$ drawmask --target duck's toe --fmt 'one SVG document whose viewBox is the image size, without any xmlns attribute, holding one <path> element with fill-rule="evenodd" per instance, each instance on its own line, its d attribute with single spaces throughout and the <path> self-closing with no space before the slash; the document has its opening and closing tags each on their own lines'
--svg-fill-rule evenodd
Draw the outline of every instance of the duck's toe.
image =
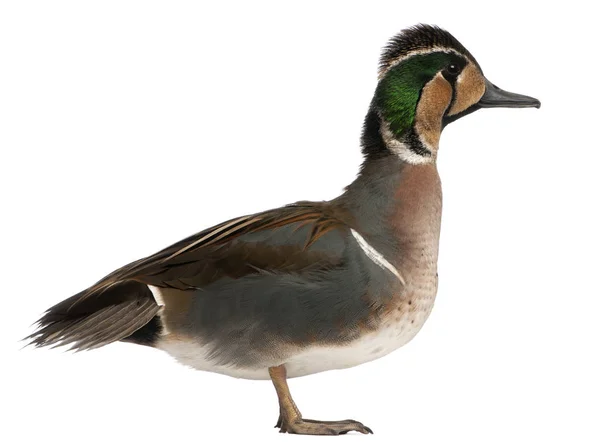
<svg viewBox="0 0 600 444">
<path fill-rule="evenodd" d="M 372 430 L 360 422 L 353 420 L 329 421 L 322 421 L 307 419 L 298 419 L 288 422 L 284 418 L 280 417 L 276 427 L 279 427 L 281 433 L 312 435 L 341 435 L 353 431 L 359 432 L 365 434 L 373 434 Z"/>
</svg>

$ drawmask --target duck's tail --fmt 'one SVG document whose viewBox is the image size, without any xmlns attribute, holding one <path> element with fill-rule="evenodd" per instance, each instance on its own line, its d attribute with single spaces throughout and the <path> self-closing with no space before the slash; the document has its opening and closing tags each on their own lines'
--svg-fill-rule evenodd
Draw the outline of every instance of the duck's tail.
<svg viewBox="0 0 600 444">
<path fill-rule="evenodd" d="M 130 341 L 149 346 L 159 333 L 159 322 L 156 316 L 161 308 L 157 303 L 147 285 L 134 281 L 116 282 L 101 289 L 88 289 L 71 297 L 48 309 L 38 321 L 36 331 L 25 339 L 37 347 L 48 346 L 60 346 L 72 344 L 71 350 L 88 350 L 100 347 L 119 340 Z"/>
</svg>

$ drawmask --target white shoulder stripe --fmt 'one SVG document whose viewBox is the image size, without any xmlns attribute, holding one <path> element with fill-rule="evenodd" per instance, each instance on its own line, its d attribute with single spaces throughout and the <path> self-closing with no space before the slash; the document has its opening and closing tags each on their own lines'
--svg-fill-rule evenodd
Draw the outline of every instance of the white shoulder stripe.
<svg viewBox="0 0 600 444">
<path fill-rule="evenodd" d="M 386 260 L 384 256 L 372 247 L 358 232 L 351 228 L 351 233 L 356 240 L 358 244 L 367 256 L 376 264 L 382 268 L 386 269 L 396 276 L 403 285 L 407 285 L 405 281 L 397 269 L 390 263 Z"/>
</svg>

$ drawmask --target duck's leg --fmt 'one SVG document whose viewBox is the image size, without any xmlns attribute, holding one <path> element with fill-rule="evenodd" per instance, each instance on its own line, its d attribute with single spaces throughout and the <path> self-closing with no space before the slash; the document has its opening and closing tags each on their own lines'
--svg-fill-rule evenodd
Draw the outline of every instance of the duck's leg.
<svg viewBox="0 0 600 444">
<path fill-rule="evenodd" d="M 333 421 L 320 421 L 307 419 L 303 419 L 301 414 L 294 402 L 290 393 L 286 378 L 286 369 L 284 365 L 269 368 L 269 373 L 275 387 L 278 396 L 280 409 L 280 416 L 276 426 L 280 428 L 281 433 L 303 434 L 310 435 L 337 435 L 344 434 L 350 431 L 357 431 L 365 434 L 372 433 L 371 429 L 365 426 L 361 423 L 353 420 Z"/>
</svg>

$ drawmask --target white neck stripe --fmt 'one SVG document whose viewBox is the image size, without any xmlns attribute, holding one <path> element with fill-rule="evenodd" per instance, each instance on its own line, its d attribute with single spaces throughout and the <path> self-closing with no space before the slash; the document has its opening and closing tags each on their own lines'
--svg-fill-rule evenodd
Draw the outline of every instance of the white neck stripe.
<svg viewBox="0 0 600 444">
<path fill-rule="evenodd" d="M 367 256 L 371 260 L 380 267 L 389 271 L 396 276 L 401 283 L 405 286 L 406 282 L 395 267 L 385 259 L 385 257 L 371 246 L 358 232 L 353 229 L 350 230 L 360 247 Z"/>
<path fill-rule="evenodd" d="M 433 155 L 422 155 L 417 153 L 411 149 L 403 142 L 396 139 L 390 128 L 388 123 L 381 117 L 381 128 L 380 126 L 381 135 L 388 149 L 403 161 L 407 163 L 415 165 L 431 163 L 434 160 Z M 432 152 L 430 147 L 422 142 L 425 147 Z"/>
</svg>

